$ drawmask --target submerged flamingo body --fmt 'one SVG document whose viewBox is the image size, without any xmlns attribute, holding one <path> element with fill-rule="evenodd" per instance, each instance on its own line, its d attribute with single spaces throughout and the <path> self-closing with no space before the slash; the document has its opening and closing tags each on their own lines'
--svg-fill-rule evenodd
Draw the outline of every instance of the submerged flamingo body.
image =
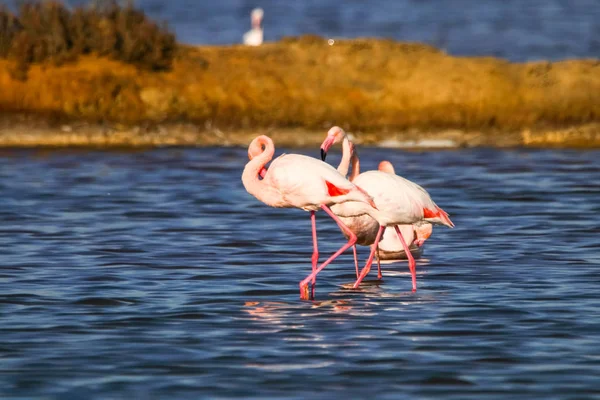
<svg viewBox="0 0 600 400">
<path fill-rule="evenodd" d="M 387 229 L 383 234 L 376 250 L 376 258 L 383 263 L 391 263 L 409 259 L 395 231 Z M 413 225 L 399 225 L 400 232 L 408 245 L 411 254 L 416 260 L 423 254 L 423 244 L 426 239 L 420 239 L 417 230 L 417 226 Z M 427 224 L 423 226 L 431 227 L 431 224 Z M 372 243 L 372 248 L 375 246 Z"/>
</svg>

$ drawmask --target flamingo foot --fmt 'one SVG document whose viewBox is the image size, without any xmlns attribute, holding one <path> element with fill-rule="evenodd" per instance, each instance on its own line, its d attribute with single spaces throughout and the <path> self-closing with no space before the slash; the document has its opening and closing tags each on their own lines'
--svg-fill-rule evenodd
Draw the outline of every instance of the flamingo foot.
<svg viewBox="0 0 600 400">
<path fill-rule="evenodd" d="M 313 300 L 314 298 L 314 287 L 313 285 L 313 290 L 309 289 L 309 285 L 308 283 L 302 284 L 304 283 L 300 282 L 300 296 L 301 300 Z"/>
<path fill-rule="evenodd" d="M 368 273 L 370 270 L 370 265 L 365 267 L 364 267 L 359 278 L 354 284 L 353 287 L 353 289 L 357 289 L 364 278 Z"/>
<path fill-rule="evenodd" d="M 409 261 L 409 267 L 411 272 L 412 278 L 412 292 L 416 292 L 417 291 L 416 276 L 416 264 L 411 254 L 411 257 Z"/>
</svg>

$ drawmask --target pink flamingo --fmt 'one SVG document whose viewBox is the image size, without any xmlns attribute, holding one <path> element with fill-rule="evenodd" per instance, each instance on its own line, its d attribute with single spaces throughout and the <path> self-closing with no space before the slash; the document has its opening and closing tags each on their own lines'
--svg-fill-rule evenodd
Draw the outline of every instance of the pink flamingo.
<svg viewBox="0 0 600 400">
<path fill-rule="evenodd" d="M 259 200 L 272 207 L 291 208 L 300 208 L 311 213 L 313 244 L 312 266 L 314 271 L 299 283 L 301 299 L 308 299 L 314 296 L 314 286 L 317 274 L 337 257 L 356 242 L 356 237 L 330 209 L 329 205 L 351 202 L 358 204 L 364 204 L 366 209 L 374 209 L 373 201 L 366 192 L 344 178 L 334 168 L 323 162 L 307 156 L 295 154 L 285 154 L 280 156 L 272 162 L 268 170 L 264 167 L 273 157 L 275 150 L 273 142 L 269 137 L 262 135 L 254 139 L 249 146 L 248 153 L 250 160 L 245 166 L 242 176 L 242 181 L 247 191 Z M 321 208 L 334 219 L 342 231 L 349 236 L 348 242 L 317 268 L 318 254 L 315 211 Z M 309 294 L 308 284 L 312 281 L 312 289 Z M 260 179 L 262 173 L 265 177 Z"/>
<path fill-rule="evenodd" d="M 358 287 L 370 269 L 376 249 L 383 233 L 387 227 L 393 227 L 395 230 L 407 256 L 412 277 L 412 289 L 416 292 L 416 270 L 415 261 L 397 225 L 406 225 L 421 224 L 425 222 L 444 225 L 450 227 L 454 226 L 447 213 L 435 204 L 425 189 L 414 183 L 397 175 L 381 171 L 367 171 L 353 178 L 353 183 L 365 190 L 374 200 L 376 208 L 366 208 L 364 204 L 353 202 L 341 203 L 335 206 L 334 211 L 339 217 L 346 217 L 367 214 L 378 222 L 379 228 L 370 255 L 353 288 Z M 335 138 L 330 138 L 328 133 L 328 137 L 320 148 L 323 160 L 329 148 L 335 142 Z M 354 170 L 358 171 L 358 157 L 350 157 Z"/>
<path fill-rule="evenodd" d="M 422 223 L 424 224 L 406 225 L 399 226 L 401 232 L 407 244 L 411 243 L 415 246 L 411 250 L 413 256 L 421 254 L 424 243 L 431 235 L 433 226 L 429 223 Z M 386 260 L 389 262 L 398 261 L 407 257 L 395 232 L 390 231 L 386 231 L 383 235 L 376 253 L 377 259 Z M 388 161 L 384 160 L 379 163 L 378 170 L 386 173 L 395 174 L 395 170 L 392 164 Z"/>
<path fill-rule="evenodd" d="M 356 274 L 357 279 L 359 277 L 359 273 L 357 251 L 356 244 L 367 246 L 374 242 L 379 226 L 377 222 L 367 214 L 350 217 L 339 217 L 342 221 L 357 237 L 356 243 L 352 246 L 353 250 Z M 344 145 L 343 159 L 337 169 L 343 176 L 347 175 L 348 167 L 350 160 L 349 154 L 354 154 L 354 143 L 345 140 Z M 250 160 L 262 152 L 260 148 L 249 149 L 249 158 Z M 264 167 L 259 172 L 259 177 L 264 178 L 268 168 Z M 378 265 L 379 279 L 381 279 L 381 273 L 379 257 L 377 257 Z M 354 176 L 359 175 L 356 171 L 349 179 L 351 181 Z M 351 238 L 343 232 L 347 239 Z M 334 205 L 332 209 L 336 206 Z"/>
<path fill-rule="evenodd" d="M 252 46 L 260 46 L 263 42 L 263 29 L 261 25 L 262 19 L 264 15 L 264 11 L 260 8 L 254 8 L 251 13 L 251 23 L 252 29 L 247 32 L 243 35 L 243 41 L 245 45 Z"/>
<path fill-rule="evenodd" d="M 357 280 L 359 277 L 358 259 L 356 244 L 368 246 L 374 243 L 379 227 L 378 222 L 368 214 L 363 214 L 346 217 L 340 215 L 340 218 L 344 223 L 357 237 L 356 243 L 352 246 Z M 352 169 L 348 179 L 352 182 L 355 177 L 359 175 L 359 163 L 354 144 L 349 140 L 342 129 L 338 127 L 332 127 L 328 133 L 327 141 L 331 135 L 337 137 L 342 136 L 342 148 L 343 146 L 342 158 L 337 169 L 343 176 L 347 175 L 350 163 L 352 163 Z M 380 262 L 378 257 L 378 279 L 382 278 L 381 271 Z M 322 145 L 321 150 L 321 156 L 324 161 L 326 157 L 326 152 Z M 333 205 L 332 211 L 337 214 L 337 205 Z"/>
<path fill-rule="evenodd" d="M 351 161 L 352 169 L 348 178 L 351 182 L 360 173 L 359 160 L 354 146 L 343 129 L 335 125 L 329 130 L 321 148 L 321 156 L 324 161 L 327 151 L 336 143 L 342 142 L 342 158 L 337 169 L 342 175 L 347 175 Z M 375 247 L 374 243 L 379 227 L 378 222 L 366 214 L 347 218 L 341 217 L 342 221 L 350 228 L 357 237 L 357 242 L 353 247 L 354 260 L 357 278 L 359 277 L 357 251 L 356 244 Z M 383 238 L 376 250 L 377 255 L 378 279 L 382 279 L 380 259 L 397 260 L 405 253 L 395 234 L 391 236 L 384 234 Z M 429 236 L 424 237 L 425 233 L 424 229 L 413 225 L 400 225 L 399 228 L 410 247 L 413 243 L 418 247 L 413 249 L 416 255 L 420 255 L 420 247 Z M 391 163 L 387 161 L 382 161 L 379 166 L 380 171 L 395 174 L 394 168 Z M 336 213 L 336 205 L 331 209 Z M 418 237 L 417 232 L 423 233 Z M 431 227 L 431 223 L 426 225 Z"/>
</svg>

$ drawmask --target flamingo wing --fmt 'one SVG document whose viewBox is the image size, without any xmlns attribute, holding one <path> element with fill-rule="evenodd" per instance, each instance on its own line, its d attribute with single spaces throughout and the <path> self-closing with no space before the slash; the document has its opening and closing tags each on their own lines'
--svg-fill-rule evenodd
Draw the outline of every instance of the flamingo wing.
<svg viewBox="0 0 600 400">
<path fill-rule="evenodd" d="M 398 221 L 402 221 L 402 223 L 411 223 L 417 220 L 424 219 L 433 223 L 443 224 L 449 226 L 454 226 L 445 212 L 435 204 L 425 189 L 415 183 L 397 175 L 379 171 L 367 171 L 360 175 L 352 182 L 364 189 L 374 198 L 377 208 L 390 214 Z"/>
<path fill-rule="evenodd" d="M 277 188 L 283 197 L 302 208 L 310 205 L 323 204 L 328 197 L 340 196 L 348 193 L 357 187 L 337 172 L 332 166 L 308 156 L 293 154 L 287 154 L 279 157 L 272 162 L 266 178 L 270 180 L 272 186 Z"/>
</svg>

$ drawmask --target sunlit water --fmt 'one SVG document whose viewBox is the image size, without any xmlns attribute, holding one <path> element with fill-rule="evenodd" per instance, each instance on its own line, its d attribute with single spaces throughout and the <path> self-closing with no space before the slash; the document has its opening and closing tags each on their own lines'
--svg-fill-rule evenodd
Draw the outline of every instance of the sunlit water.
<svg viewBox="0 0 600 400">
<path fill-rule="evenodd" d="M 361 149 L 362 166 L 373 169 L 382 157 L 391 160 L 403 175 L 425 186 L 456 223 L 456 229 L 436 227 L 417 266 L 419 290 L 413 294 L 406 264 L 384 265 L 384 281 L 376 285 L 373 271 L 363 288 L 355 291 L 344 288 L 355 279 L 350 253 L 322 271 L 317 280 L 316 302 L 299 301 L 298 282 L 311 271 L 310 221 L 306 211 L 268 208 L 246 193 L 239 178 L 247 157 L 245 149 L 167 149 L 137 152 L 78 152 L 2 151 L 0 162 L 0 399 L 316 398 L 351 397 L 477 399 L 486 398 L 590 398 L 600 395 L 600 152 L 512 150 L 506 151 L 484 149 L 418 153 L 387 149 Z M 344 242 L 341 233 L 322 212 L 317 217 L 323 258 Z M 318 156 L 318 149 L 303 152 Z"/>
</svg>

